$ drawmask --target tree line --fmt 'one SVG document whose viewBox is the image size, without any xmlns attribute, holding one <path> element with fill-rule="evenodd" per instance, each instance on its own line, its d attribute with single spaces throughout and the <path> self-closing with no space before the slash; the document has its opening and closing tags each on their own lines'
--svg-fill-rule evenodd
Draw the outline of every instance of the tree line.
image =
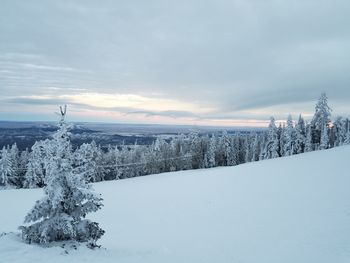
<svg viewBox="0 0 350 263">
<path fill-rule="evenodd" d="M 326 149 L 350 143 L 350 122 L 348 118 L 338 117 L 332 123 L 331 118 L 332 109 L 328 105 L 328 97 L 323 93 L 316 104 L 314 117 L 307 123 L 301 115 L 294 122 L 290 114 L 286 121 L 277 125 L 275 120 L 272 116 L 266 131 L 243 134 L 238 133 L 231 135 L 225 131 L 208 135 L 194 131 L 188 134 L 182 134 L 169 140 L 158 138 L 150 145 L 121 145 L 109 146 L 107 150 L 103 149 L 93 141 L 89 143 L 85 143 L 74 149 L 70 149 L 70 156 L 75 172 L 83 175 L 87 182 L 97 182 L 107 180 L 121 179 L 173 171 L 208 168 L 220 166 L 232 166 L 244 163 L 287 156 L 307 152 Z M 38 141 L 28 150 L 20 152 L 15 144 L 3 148 L 0 153 L 0 186 L 18 188 L 32 188 L 45 186 L 45 179 L 47 172 L 44 161 L 52 140 L 46 140 Z"/>
</svg>

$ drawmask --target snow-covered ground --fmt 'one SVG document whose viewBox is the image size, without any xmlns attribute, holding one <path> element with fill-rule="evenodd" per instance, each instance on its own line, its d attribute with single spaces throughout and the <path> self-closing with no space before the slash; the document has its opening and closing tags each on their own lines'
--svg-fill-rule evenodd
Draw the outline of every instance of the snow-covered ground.
<svg viewBox="0 0 350 263">
<path fill-rule="evenodd" d="M 99 242 L 104 248 L 93 251 L 82 246 L 75 250 L 71 248 L 65 249 L 59 247 L 45 248 L 35 245 L 28 245 L 21 242 L 16 230 L 35 201 L 42 196 L 42 190 L 8 190 L 0 191 L 0 232 L 14 232 L 0 237 L 0 262 L 101 262 L 153 262 L 191 262 L 304 263 L 341 263 L 350 262 L 350 173 L 349 165 L 350 147 L 340 147 L 335 149 L 310 153 L 291 157 L 246 164 L 234 167 L 178 172 L 95 184 L 95 189 L 103 195 L 105 207 L 93 216 L 107 232 Z"/>
</svg>

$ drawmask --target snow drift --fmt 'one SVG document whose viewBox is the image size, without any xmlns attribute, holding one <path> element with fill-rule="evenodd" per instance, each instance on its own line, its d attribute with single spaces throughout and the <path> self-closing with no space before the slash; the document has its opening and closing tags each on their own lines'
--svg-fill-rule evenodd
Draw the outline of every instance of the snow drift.
<svg viewBox="0 0 350 263">
<path fill-rule="evenodd" d="M 0 262 L 128 262 L 202 262 L 293 263 L 298 262 L 337 263 L 350 262 L 350 178 L 348 164 L 350 153 L 350 147 L 346 146 L 325 151 L 321 151 L 230 167 L 178 172 L 95 184 L 96 191 L 102 193 L 105 207 L 90 218 L 99 222 L 107 232 L 100 242 L 102 249 L 91 250 L 82 246 L 75 250 L 69 244 L 64 248 L 59 247 L 47 248 L 23 243 L 18 235 L 17 227 L 21 224 L 27 212 L 42 195 L 42 189 L 28 190 L 8 190 L 0 191 L 0 231 L 8 234 L 0 236 Z"/>
</svg>

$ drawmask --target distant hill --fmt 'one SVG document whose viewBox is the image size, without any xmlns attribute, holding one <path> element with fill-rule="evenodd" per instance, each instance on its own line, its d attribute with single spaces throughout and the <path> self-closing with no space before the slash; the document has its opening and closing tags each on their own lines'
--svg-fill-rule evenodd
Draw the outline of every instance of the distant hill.
<svg viewBox="0 0 350 263">
<path fill-rule="evenodd" d="M 234 133 L 238 131 L 242 133 L 250 132 L 253 130 L 261 131 L 261 128 L 250 128 L 244 127 L 240 128 L 199 126 L 178 125 L 138 124 L 126 124 L 94 123 L 74 123 L 71 130 L 72 134 L 72 142 L 75 147 L 85 142 L 90 142 L 94 140 L 102 146 L 107 147 L 109 144 L 114 145 L 123 143 L 130 145 L 137 143 L 143 145 L 149 145 L 155 140 L 156 136 L 165 135 L 169 136 L 183 133 L 185 134 L 194 130 L 198 130 L 203 133 L 211 133 L 221 131 L 226 128 L 230 133 Z M 57 128 L 55 122 L 20 122 L 0 121 L 0 149 L 4 146 L 16 143 L 20 150 L 24 150 L 31 147 L 36 141 L 45 139 L 50 137 Z"/>
</svg>

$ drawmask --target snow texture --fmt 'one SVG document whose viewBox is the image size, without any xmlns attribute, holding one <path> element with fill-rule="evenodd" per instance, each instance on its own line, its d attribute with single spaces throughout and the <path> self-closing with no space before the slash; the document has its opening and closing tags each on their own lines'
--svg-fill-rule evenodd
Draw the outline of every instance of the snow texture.
<svg viewBox="0 0 350 263">
<path fill-rule="evenodd" d="M 350 263 L 350 179 L 348 165 L 350 150 L 349 145 L 328 150 L 235 166 L 192 171 L 185 171 L 95 184 L 96 191 L 103 194 L 105 208 L 90 215 L 90 219 L 98 221 L 106 231 L 100 242 L 103 248 L 91 250 L 82 245 L 74 250 L 74 244 L 66 243 L 65 248 L 57 247 L 48 248 L 37 245 L 28 245 L 21 241 L 16 228 L 32 205 L 42 194 L 42 189 L 0 190 L 1 215 L 0 220 L 0 232 L 9 233 L 0 237 L 0 262 L 18 263 L 23 262 L 101 262 L 144 262 L 170 262 L 179 263 L 183 262 L 278 263 Z"/>
</svg>

